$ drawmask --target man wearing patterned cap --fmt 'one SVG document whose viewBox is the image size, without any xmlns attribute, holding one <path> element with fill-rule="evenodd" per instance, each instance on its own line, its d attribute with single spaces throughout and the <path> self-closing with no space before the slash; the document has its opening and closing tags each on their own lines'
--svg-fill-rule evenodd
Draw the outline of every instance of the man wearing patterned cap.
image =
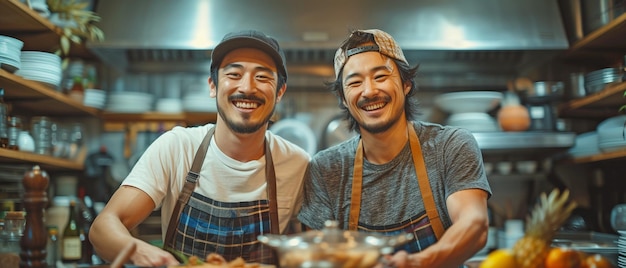
<svg viewBox="0 0 626 268">
<path fill-rule="evenodd" d="M 312 159 L 305 177 L 303 206 L 297 218 L 309 228 L 322 229 L 325 220 L 337 220 L 342 229 L 389 234 L 412 233 L 415 238 L 387 259 L 396 267 L 457 267 L 485 246 L 488 227 L 487 200 L 492 194 L 484 171 L 481 152 L 472 134 L 468 130 L 424 122 L 416 121 L 417 101 L 414 96 L 418 87 L 414 79 L 418 67 L 411 68 L 398 45 L 390 35 L 379 29 L 353 31 L 336 52 L 334 65 L 336 80 L 329 86 L 339 97 L 340 105 L 351 128 L 361 135 L 317 153 Z"/>
</svg>

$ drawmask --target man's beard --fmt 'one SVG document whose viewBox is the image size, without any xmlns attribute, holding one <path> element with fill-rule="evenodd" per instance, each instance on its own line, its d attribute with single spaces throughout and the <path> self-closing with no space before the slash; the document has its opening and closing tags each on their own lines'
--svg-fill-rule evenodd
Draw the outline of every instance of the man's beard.
<svg viewBox="0 0 626 268">
<path fill-rule="evenodd" d="M 247 123 L 247 121 L 250 117 L 250 115 L 243 115 L 244 123 L 237 123 L 229 119 L 226 115 L 222 110 L 218 104 L 217 109 L 218 113 L 223 119 L 226 123 L 228 127 L 237 133 L 244 134 L 248 134 L 256 132 L 268 123 L 275 110 L 275 106 L 271 113 L 265 118 L 260 122 L 256 124 Z"/>
<path fill-rule="evenodd" d="M 356 121 L 358 126 L 364 130 L 372 134 L 376 134 L 381 133 L 389 129 L 398 122 L 402 117 L 400 112 L 399 114 L 388 121 L 382 123 L 372 124 L 364 124 L 364 123 L 354 119 L 355 118 L 351 115 L 352 119 Z"/>
<path fill-rule="evenodd" d="M 395 116 L 391 118 L 386 122 L 373 124 L 369 124 L 369 125 L 359 121 L 350 113 L 350 117 L 356 122 L 359 127 L 368 132 L 374 134 L 380 133 L 385 131 L 389 129 L 399 121 L 402 117 L 402 112 L 398 112 Z M 381 97 L 366 101 L 364 101 L 357 106 L 364 106 L 367 104 L 364 102 L 374 102 L 380 99 L 390 103 L 390 98 L 385 96 L 386 97 Z"/>
</svg>

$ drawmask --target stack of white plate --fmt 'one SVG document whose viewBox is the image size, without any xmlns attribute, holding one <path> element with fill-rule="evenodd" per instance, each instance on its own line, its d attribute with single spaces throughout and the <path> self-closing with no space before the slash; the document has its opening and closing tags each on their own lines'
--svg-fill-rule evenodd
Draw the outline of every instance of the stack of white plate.
<svg viewBox="0 0 626 268">
<path fill-rule="evenodd" d="M 568 150 L 569 154 L 575 157 L 580 157 L 592 155 L 600 153 L 598 145 L 598 131 L 589 132 L 578 134 L 575 140 L 575 145 Z"/>
<path fill-rule="evenodd" d="M 620 68 L 605 68 L 600 70 L 592 71 L 585 75 L 585 88 L 587 93 L 589 94 L 597 92 L 603 90 L 606 85 L 613 83 L 621 82 L 623 79 L 623 74 Z"/>
<path fill-rule="evenodd" d="M 156 101 L 155 108 L 156 112 L 167 113 L 179 113 L 183 111 L 183 104 L 180 98 L 161 98 Z"/>
<path fill-rule="evenodd" d="M 497 121 L 487 113 L 496 108 L 501 102 L 503 97 L 503 93 L 494 91 L 463 91 L 461 92 L 456 92 L 440 94 L 435 97 L 434 102 L 441 110 L 450 114 L 450 115 L 444 124 L 454 126 L 465 128 L 473 132 L 484 132 L 501 131 Z"/>
<path fill-rule="evenodd" d="M 188 94 L 183 97 L 182 101 L 183 109 L 190 112 L 217 112 L 216 98 L 212 98 L 207 94 Z"/>
<path fill-rule="evenodd" d="M 460 92 L 445 93 L 436 96 L 434 100 L 435 104 L 444 111 L 451 114 L 460 113 L 485 113 L 491 111 L 499 105 L 503 97 L 502 92 L 490 91 L 464 91 Z"/>
<path fill-rule="evenodd" d="M 104 90 L 96 89 L 85 89 L 83 104 L 86 106 L 92 107 L 100 109 L 103 109 L 106 102 L 106 93 Z"/>
<path fill-rule="evenodd" d="M 59 56 L 52 53 L 36 51 L 22 51 L 20 56 L 21 64 L 21 68 L 14 74 L 21 76 L 26 79 L 40 82 L 48 85 L 54 88 L 59 88 L 62 80 L 62 74 L 61 59 Z"/>
<path fill-rule="evenodd" d="M 447 125 L 455 126 L 468 129 L 473 132 L 484 132 L 501 131 L 497 122 L 493 117 L 486 113 L 456 113 L 449 116 L 446 122 Z"/>
<path fill-rule="evenodd" d="M 625 125 L 626 121 L 626 115 L 620 115 L 605 120 L 600 123 L 597 128 L 598 136 L 598 146 L 601 151 L 606 152 L 614 151 L 619 150 L 626 148 L 626 129 Z"/>
<path fill-rule="evenodd" d="M 626 230 L 618 230 L 619 236 L 617 243 L 618 247 L 618 256 L 617 263 L 620 268 L 626 267 Z"/>
<path fill-rule="evenodd" d="M 20 56 L 23 45 L 22 41 L 11 37 L 5 36 L 0 35 L 0 68 L 4 69 L 12 73 L 16 71 L 21 68 L 21 61 Z"/>
<path fill-rule="evenodd" d="M 109 112 L 118 113 L 141 113 L 150 111 L 152 108 L 153 99 L 153 95 L 147 93 L 137 92 L 126 91 L 122 92 L 114 92 L 110 93 L 108 97 L 108 101 L 107 105 L 105 109 Z"/>
</svg>

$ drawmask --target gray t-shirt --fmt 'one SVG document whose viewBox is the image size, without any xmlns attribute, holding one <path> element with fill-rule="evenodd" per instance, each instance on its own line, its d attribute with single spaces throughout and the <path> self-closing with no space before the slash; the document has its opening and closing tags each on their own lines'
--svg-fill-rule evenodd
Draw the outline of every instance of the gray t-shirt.
<svg viewBox="0 0 626 268">
<path fill-rule="evenodd" d="M 413 122 L 420 142 L 435 202 L 443 224 L 446 229 L 452 224 L 446 208 L 446 199 L 451 194 L 464 189 L 483 189 L 491 195 L 491 190 L 484 171 L 481 152 L 473 135 L 465 129 L 424 122 Z M 407 220 L 426 214 L 418 184 L 408 139 L 404 148 L 391 162 L 379 165 L 371 163 L 364 159 L 363 168 L 363 188 L 359 224 L 381 230 L 390 229 Z M 341 228 L 348 229 L 354 159 L 359 136 L 319 152 L 312 159 L 305 177 L 304 200 L 298 219 L 305 225 L 314 229 L 323 229 L 325 220 L 337 220 Z"/>
</svg>

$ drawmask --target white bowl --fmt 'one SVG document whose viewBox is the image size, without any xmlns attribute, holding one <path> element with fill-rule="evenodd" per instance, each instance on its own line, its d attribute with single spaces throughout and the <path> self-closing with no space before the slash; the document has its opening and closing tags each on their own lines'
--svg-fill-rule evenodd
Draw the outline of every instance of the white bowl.
<svg viewBox="0 0 626 268">
<path fill-rule="evenodd" d="M 436 96 L 434 101 L 436 105 L 444 111 L 452 114 L 459 113 L 485 113 L 491 111 L 499 105 L 503 97 L 502 92 L 488 91 L 467 91 L 463 92 L 446 93 Z"/>
</svg>

